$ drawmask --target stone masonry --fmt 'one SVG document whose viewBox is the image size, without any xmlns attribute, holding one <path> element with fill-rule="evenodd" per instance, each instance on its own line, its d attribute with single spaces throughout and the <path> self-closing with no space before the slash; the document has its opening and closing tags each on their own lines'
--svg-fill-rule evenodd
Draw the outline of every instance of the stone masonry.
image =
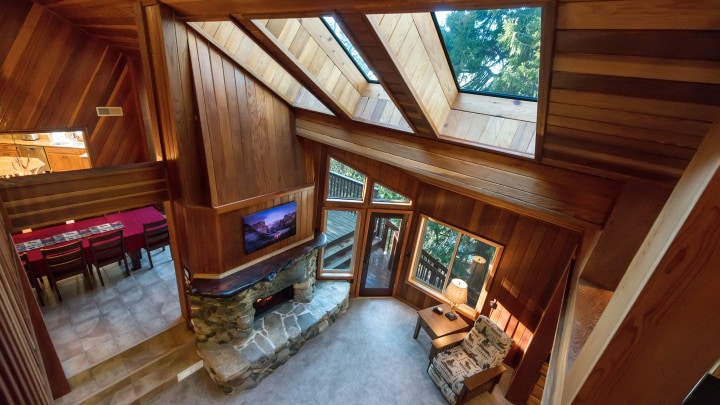
<svg viewBox="0 0 720 405">
<path fill-rule="evenodd" d="M 230 393 L 237 389 L 244 390 L 254 387 L 259 381 L 288 360 L 290 356 L 294 355 L 306 341 L 317 335 L 335 321 L 337 317 L 346 312 L 348 307 L 350 283 L 344 281 L 320 281 L 316 283 L 312 301 L 308 303 L 292 301 L 285 303 L 255 322 L 252 330 L 247 338 L 236 339 L 229 344 L 221 344 L 209 342 L 198 343 L 198 352 L 204 361 L 205 367 L 216 384 L 226 393 Z"/>
</svg>

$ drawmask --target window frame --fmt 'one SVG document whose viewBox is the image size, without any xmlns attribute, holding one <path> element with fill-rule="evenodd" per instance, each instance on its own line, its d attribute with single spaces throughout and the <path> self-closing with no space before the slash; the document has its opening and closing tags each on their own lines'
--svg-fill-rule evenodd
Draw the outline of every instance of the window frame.
<svg viewBox="0 0 720 405">
<path fill-rule="evenodd" d="M 484 243 L 495 247 L 496 251 L 491 263 L 488 263 L 488 269 L 482 285 L 480 287 L 480 293 L 475 308 L 471 307 L 466 304 L 458 306 L 456 310 L 469 317 L 475 317 L 481 310 L 487 298 L 488 282 L 493 279 L 501 260 L 504 246 L 498 243 L 454 226 L 425 214 L 420 214 L 420 221 L 418 225 L 416 239 L 414 244 L 413 253 L 406 282 L 443 303 L 448 301 L 443 292 L 444 292 L 450 280 L 450 276 L 457 253 L 459 245 L 460 239 L 463 235 L 476 239 Z M 439 292 L 423 281 L 416 277 L 423 243 L 425 239 L 428 220 L 451 229 L 458 233 L 453 250 L 451 261 L 448 266 L 443 287 Z"/>
</svg>

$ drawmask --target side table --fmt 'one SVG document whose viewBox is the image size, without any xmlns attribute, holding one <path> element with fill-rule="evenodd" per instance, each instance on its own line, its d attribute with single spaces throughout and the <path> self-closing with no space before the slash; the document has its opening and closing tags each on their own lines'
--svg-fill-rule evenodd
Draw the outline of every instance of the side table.
<svg viewBox="0 0 720 405">
<path fill-rule="evenodd" d="M 442 304 L 443 313 L 439 314 L 433 312 L 432 307 L 417 311 L 418 317 L 413 336 L 416 340 L 421 327 L 425 330 L 429 337 L 433 340 L 446 335 L 469 330 L 470 325 L 460 316 L 453 320 L 448 319 L 444 314 L 450 310 L 449 304 Z"/>
</svg>

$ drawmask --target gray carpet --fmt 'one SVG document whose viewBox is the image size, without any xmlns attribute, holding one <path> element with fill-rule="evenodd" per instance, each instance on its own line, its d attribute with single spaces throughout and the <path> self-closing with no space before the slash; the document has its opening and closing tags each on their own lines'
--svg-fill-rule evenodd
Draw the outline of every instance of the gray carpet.
<svg viewBox="0 0 720 405">
<path fill-rule="evenodd" d="M 422 329 L 416 341 L 412 337 L 417 316 L 414 309 L 400 301 L 390 298 L 360 298 L 351 300 L 348 312 L 322 333 L 305 344 L 300 351 L 251 390 L 225 395 L 217 388 L 203 369 L 157 396 L 149 403 L 156 404 L 256 404 L 260 403 L 269 404 L 447 404 L 426 373 L 430 343 L 429 338 Z M 483 394 L 471 403 L 502 404 L 500 389 L 496 389 L 494 395 Z"/>
</svg>

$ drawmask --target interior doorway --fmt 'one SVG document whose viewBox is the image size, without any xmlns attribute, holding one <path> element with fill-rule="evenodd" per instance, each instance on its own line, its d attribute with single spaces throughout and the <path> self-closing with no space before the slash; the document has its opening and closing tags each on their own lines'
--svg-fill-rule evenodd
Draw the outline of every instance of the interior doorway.
<svg viewBox="0 0 720 405">
<path fill-rule="evenodd" d="M 363 265 L 361 277 L 360 296 L 392 296 L 392 290 L 401 253 L 401 247 L 409 215 L 401 213 L 371 212 L 369 216 L 369 224 L 363 256 Z"/>
</svg>

